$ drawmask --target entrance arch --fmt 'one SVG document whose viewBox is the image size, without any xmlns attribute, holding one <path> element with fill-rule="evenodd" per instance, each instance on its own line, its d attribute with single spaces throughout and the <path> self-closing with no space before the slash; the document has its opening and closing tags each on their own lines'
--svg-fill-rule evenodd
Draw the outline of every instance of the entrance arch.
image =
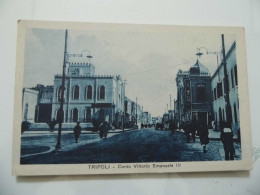
<svg viewBox="0 0 260 195">
<path fill-rule="evenodd" d="M 74 108 L 72 112 L 72 118 L 73 122 L 77 122 L 78 120 L 78 109 L 76 108 Z"/>
</svg>

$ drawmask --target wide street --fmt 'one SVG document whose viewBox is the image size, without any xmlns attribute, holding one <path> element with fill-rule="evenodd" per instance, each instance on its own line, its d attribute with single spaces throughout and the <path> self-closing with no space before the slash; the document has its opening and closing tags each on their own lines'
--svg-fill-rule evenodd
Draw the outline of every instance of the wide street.
<svg viewBox="0 0 260 195">
<path fill-rule="evenodd" d="M 51 164 L 86 163 L 120 163 L 143 162 L 163 162 L 186 161 L 218 161 L 223 160 L 223 146 L 220 140 L 210 140 L 210 142 L 207 146 L 207 152 L 204 154 L 198 138 L 197 137 L 195 143 L 186 143 L 186 137 L 183 133 L 178 131 L 171 135 L 171 131 L 166 131 L 154 130 L 154 128 L 148 128 L 128 131 L 117 133 L 109 133 L 107 139 L 102 139 L 96 134 L 82 133 L 79 139 L 79 143 L 75 143 L 73 133 L 63 132 L 61 137 L 62 147 L 62 151 L 54 151 L 57 139 L 57 133 L 29 134 L 23 134 L 22 138 L 21 157 L 21 164 Z M 235 143 L 236 153 L 238 147 L 238 143 Z M 240 156 L 234 159 L 241 158 Z"/>
</svg>

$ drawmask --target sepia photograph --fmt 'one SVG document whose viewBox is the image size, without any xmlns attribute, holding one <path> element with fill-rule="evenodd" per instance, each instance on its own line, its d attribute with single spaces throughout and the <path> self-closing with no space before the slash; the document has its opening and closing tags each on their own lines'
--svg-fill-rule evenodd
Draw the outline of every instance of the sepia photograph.
<svg viewBox="0 0 260 195">
<path fill-rule="evenodd" d="M 153 25 L 80 23 L 25 21 L 18 21 L 18 37 L 15 100 L 13 161 L 13 175 L 97 174 L 169 172 L 248 170 L 252 167 L 250 127 L 249 117 L 244 29 L 239 27 L 204 27 Z"/>
</svg>

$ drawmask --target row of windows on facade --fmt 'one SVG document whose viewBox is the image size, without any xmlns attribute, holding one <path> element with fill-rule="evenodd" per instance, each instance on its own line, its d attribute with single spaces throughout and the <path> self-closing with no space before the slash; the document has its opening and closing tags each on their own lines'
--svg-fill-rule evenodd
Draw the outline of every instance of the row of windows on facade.
<svg viewBox="0 0 260 195">
<path fill-rule="evenodd" d="M 222 81 L 217 83 L 217 85 L 212 91 L 213 100 L 216 100 L 224 95 L 223 88 L 224 90 L 226 86 L 224 84 L 224 78 Z M 232 90 L 235 86 L 238 86 L 237 73 L 237 66 L 234 66 L 233 70 L 232 68 L 231 71 L 231 86 L 230 86 Z"/>
<path fill-rule="evenodd" d="M 82 118 L 80 118 L 78 109 L 76 108 L 75 108 L 71 110 L 72 115 L 70 116 L 73 116 L 69 119 L 67 119 L 71 122 L 83 121 L 90 122 L 92 118 L 92 115 L 91 108 L 87 108 L 85 111 L 85 116 Z M 99 111 L 98 117 L 101 119 L 104 119 L 104 110 L 102 107 Z M 57 116 L 58 110 L 56 110 L 56 119 L 57 121 Z"/>
<path fill-rule="evenodd" d="M 224 109 L 219 108 L 218 115 L 216 112 L 215 115 L 215 120 L 220 122 L 221 124 L 221 122 L 226 120 L 225 115 L 225 109 L 223 108 Z M 238 116 L 236 104 L 235 105 L 234 103 L 233 108 L 231 107 L 232 110 L 233 109 L 234 118 L 233 119 L 233 123 L 238 123 Z"/>
<path fill-rule="evenodd" d="M 203 101 L 207 101 L 206 85 L 205 83 L 198 83 L 200 84 L 196 84 L 196 97 L 197 101 L 201 102 Z M 190 89 L 189 86 L 186 90 L 186 101 L 190 101 Z"/>
<path fill-rule="evenodd" d="M 80 95 L 80 89 L 79 85 L 74 85 L 76 86 L 73 86 L 72 94 L 72 98 L 76 100 L 79 99 Z M 105 87 L 102 85 L 98 87 L 98 93 L 97 95 L 98 99 L 104 100 L 105 98 Z M 86 99 L 90 99 L 91 100 L 93 96 L 92 90 L 92 86 L 90 85 L 86 87 Z M 58 99 L 59 102 L 61 100 L 62 92 L 62 87 L 61 85 L 58 89 L 57 95 Z"/>
</svg>

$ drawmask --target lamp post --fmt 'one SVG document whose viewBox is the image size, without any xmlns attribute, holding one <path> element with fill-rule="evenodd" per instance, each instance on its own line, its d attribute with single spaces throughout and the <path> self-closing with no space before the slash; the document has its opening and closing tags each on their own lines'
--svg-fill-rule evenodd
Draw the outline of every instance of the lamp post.
<svg viewBox="0 0 260 195">
<path fill-rule="evenodd" d="M 63 66 L 62 81 L 61 92 L 60 103 L 60 107 L 57 114 L 57 120 L 59 125 L 58 129 L 58 133 L 57 142 L 55 149 L 57 150 L 61 150 L 61 135 L 62 123 L 64 119 L 64 112 L 63 108 L 64 100 L 65 82 L 65 75 L 66 67 L 67 49 L 67 41 L 68 31 L 66 28 L 65 35 L 65 40 L 64 55 Z"/>
<path fill-rule="evenodd" d="M 200 56 L 204 54 L 199 50 L 203 49 L 206 50 L 206 54 L 209 55 L 209 54 L 213 54 L 217 56 L 217 65 L 218 69 L 217 67 L 218 74 L 218 78 L 220 83 L 219 68 L 219 55 L 223 52 L 209 52 L 206 47 L 199 47 L 201 48 L 197 48 L 197 53 L 195 54 L 199 57 L 202 57 Z"/>
<path fill-rule="evenodd" d="M 231 109 L 229 95 L 229 84 L 228 80 L 227 65 L 226 60 L 225 49 L 224 34 L 221 34 L 222 51 L 220 52 L 208 52 L 208 51 L 205 47 L 201 47 L 197 49 L 199 51 L 195 54 L 199 57 L 204 54 L 200 52 L 200 49 L 205 49 L 207 51 L 207 55 L 209 54 L 213 54 L 217 55 L 217 60 L 218 70 L 217 68 L 219 81 L 220 82 L 219 70 L 218 55 L 221 54 L 222 54 L 223 57 L 222 62 L 224 69 L 224 90 L 225 96 L 224 94 L 226 105 L 226 121 L 229 126 L 230 127 L 231 127 L 232 119 L 231 113 Z"/>
<path fill-rule="evenodd" d="M 123 91 L 122 89 L 123 94 L 122 92 L 123 96 L 123 99 L 122 97 L 123 101 L 123 119 L 122 121 L 123 123 L 122 129 L 124 132 L 125 128 L 124 130 L 125 126 L 125 111 L 126 113 L 125 104 L 126 99 L 125 94 L 125 89 L 126 81 L 125 79 L 122 83 Z"/>
<path fill-rule="evenodd" d="M 228 124 L 230 128 L 231 126 L 232 121 L 231 114 L 231 109 L 229 95 L 229 85 L 228 78 L 227 67 L 225 51 L 224 34 L 221 35 L 222 41 L 222 47 L 223 61 L 222 61 L 224 68 L 224 83 L 225 99 L 227 104 L 226 107 L 226 115 L 227 115 L 226 117 L 227 121 L 226 121 Z"/>
</svg>

